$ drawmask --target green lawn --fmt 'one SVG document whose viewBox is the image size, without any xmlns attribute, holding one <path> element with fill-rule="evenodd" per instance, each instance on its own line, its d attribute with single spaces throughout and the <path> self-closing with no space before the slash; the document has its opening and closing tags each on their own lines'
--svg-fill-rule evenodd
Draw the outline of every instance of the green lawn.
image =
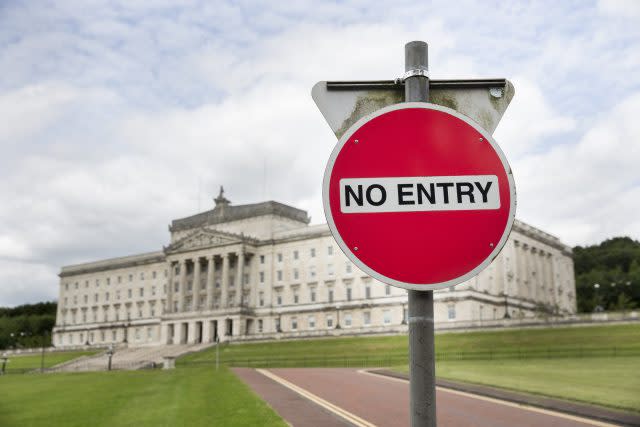
<svg viewBox="0 0 640 427">
<path fill-rule="evenodd" d="M 640 325 L 631 324 L 602 326 L 504 330 L 455 333 L 441 333 L 436 335 L 436 351 L 440 360 L 447 360 L 468 356 L 482 359 L 498 358 L 557 357 L 572 357 L 602 355 L 611 356 L 625 354 L 640 355 Z M 372 366 L 383 364 L 402 364 L 407 361 L 408 341 L 406 336 L 377 336 L 370 337 L 336 338 L 275 342 L 220 345 L 220 360 L 224 363 L 231 363 L 235 365 L 265 366 L 265 360 L 272 366 L 284 365 L 293 366 L 325 366 L 353 365 Z M 204 351 L 186 356 L 178 360 L 179 364 L 215 361 L 215 347 Z"/>
<path fill-rule="evenodd" d="M 32 375 L 8 375 L 0 378 L 0 426 L 47 426 L 84 427 L 115 426 L 287 426 L 280 417 L 253 393 L 238 378 L 224 367 L 217 372 L 210 367 L 198 367 L 165 371 L 161 370 Z"/>
<path fill-rule="evenodd" d="M 441 378 L 487 385 L 548 396 L 640 412 L 640 357 L 617 357 L 612 358 L 546 359 L 484 361 L 446 361 L 436 363 L 436 375 Z M 408 369 L 407 364 L 393 369 L 406 373 Z"/>
<path fill-rule="evenodd" d="M 29 354 L 31 355 L 9 356 L 9 357 L 6 369 L 8 373 L 15 372 L 22 372 L 27 370 L 38 369 L 41 367 L 41 354 Z M 61 352 L 45 353 L 44 363 L 45 367 L 50 367 L 60 363 L 86 355 L 92 355 L 96 353 L 95 351 L 70 351 L 68 352 Z"/>
</svg>

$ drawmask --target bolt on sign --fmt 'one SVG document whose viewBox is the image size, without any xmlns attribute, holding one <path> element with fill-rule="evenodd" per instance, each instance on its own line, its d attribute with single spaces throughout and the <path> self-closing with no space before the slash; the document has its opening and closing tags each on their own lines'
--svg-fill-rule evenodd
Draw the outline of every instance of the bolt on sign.
<svg viewBox="0 0 640 427">
<path fill-rule="evenodd" d="M 331 155 L 325 171 L 323 186 L 323 202 L 328 224 L 334 237 L 346 255 L 362 270 L 385 283 L 412 290 L 431 290 L 457 285 L 476 275 L 496 257 L 506 242 L 514 221 L 516 201 L 515 187 L 511 170 L 503 153 L 487 131 L 466 116 L 446 107 L 427 103 L 402 103 L 382 108 L 356 122 L 343 134 Z"/>
</svg>

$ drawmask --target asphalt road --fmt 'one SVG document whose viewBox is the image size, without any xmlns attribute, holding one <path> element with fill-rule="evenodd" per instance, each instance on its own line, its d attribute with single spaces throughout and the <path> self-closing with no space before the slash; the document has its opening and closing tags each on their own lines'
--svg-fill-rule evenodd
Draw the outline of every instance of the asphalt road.
<svg viewBox="0 0 640 427">
<path fill-rule="evenodd" d="M 409 426 L 409 390 L 407 381 L 372 374 L 350 368 L 283 368 L 264 370 L 239 369 L 235 371 L 284 418 L 295 426 L 321 426 L 352 425 L 365 427 L 378 426 Z M 609 426 L 613 425 L 573 416 L 442 388 L 438 388 L 436 397 L 438 425 L 442 427 L 539 427 L 566 427 Z"/>
</svg>

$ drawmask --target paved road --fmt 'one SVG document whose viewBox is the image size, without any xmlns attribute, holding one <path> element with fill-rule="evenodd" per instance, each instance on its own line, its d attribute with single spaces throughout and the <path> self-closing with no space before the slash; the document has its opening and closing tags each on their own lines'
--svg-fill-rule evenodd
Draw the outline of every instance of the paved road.
<svg viewBox="0 0 640 427">
<path fill-rule="evenodd" d="M 262 382 L 270 385 L 270 393 L 259 390 L 244 378 L 263 398 L 270 397 L 272 406 L 294 426 L 303 425 L 304 415 L 295 420 L 282 411 L 282 404 L 278 409 L 278 401 L 284 401 L 289 414 L 296 412 L 296 404 L 291 404 L 294 395 L 307 401 L 297 412 L 309 411 L 308 400 L 314 401 L 316 408 L 312 414 L 317 417 L 311 425 L 318 427 L 325 425 L 322 417 L 331 414 L 326 425 L 334 426 L 340 417 L 343 425 L 370 426 L 409 426 L 409 390 L 407 381 L 380 376 L 346 368 L 284 368 L 254 371 L 263 375 Z M 579 427 L 612 425 L 511 403 L 446 389 L 439 388 L 437 392 L 437 409 L 438 425 L 442 427 L 511 427 L 516 426 L 529 427 Z M 280 390 L 281 398 L 274 398 L 274 390 Z M 323 411 L 316 411 L 319 405 Z"/>
</svg>

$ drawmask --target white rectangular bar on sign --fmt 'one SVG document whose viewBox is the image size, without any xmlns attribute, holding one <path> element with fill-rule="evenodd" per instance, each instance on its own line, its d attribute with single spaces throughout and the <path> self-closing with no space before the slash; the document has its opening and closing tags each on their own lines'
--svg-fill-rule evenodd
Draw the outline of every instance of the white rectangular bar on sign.
<svg viewBox="0 0 640 427">
<path fill-rule="evenodd" d="M 340 196 L 341 212 L 346 213 L 372 213 L 395 212 L 432 211 L 480 210 L 500 209 L 498 178 L 494 175 L 469 175 L 465 176 L 400 177 L 374 178 L 352 178 L 340 180 Z"/>
</svg>

